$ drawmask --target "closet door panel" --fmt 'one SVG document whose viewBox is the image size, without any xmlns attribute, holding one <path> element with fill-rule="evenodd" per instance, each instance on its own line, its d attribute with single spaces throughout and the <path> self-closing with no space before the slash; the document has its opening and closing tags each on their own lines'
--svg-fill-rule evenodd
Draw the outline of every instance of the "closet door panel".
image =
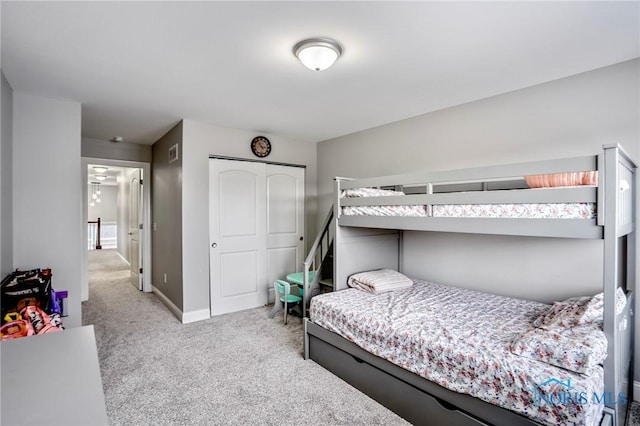
<svg viewBox="0 0 640 426">
<path fill-rule="evenodd" d="M 267 269 L 268 281 L 271 283 L 278 279 L 284 279 L 288 273 L 295 272 L 299 266 L 296 263 L 298 252 L 295 247 L 286 247 L 282 248 L 275 248 L 267 249 Z M 286 273 L 282 271 L 290 271 Z"/>
<path fill-rule="evenodd" d="M 304 256 L 304 174 L 304 168 L 275 165 L 267 165 L 266 176 L 266 216 L 267 230 L 266 236 L 268 259 L 268 279 L 272 282 L 276 279 L 283 279 L 290 273 L 302 271 Z"/>
<path fill-rule="evenodd" d="M 255 274 L 258 269 L 258 253 L 255 249 L 254 251 L 227 253 L 221 255 L 221 267 L 222 297 L 226 299 L 232 297 L 255 293 L 258 288 L 258 276 Z"/>
<path fill-rule="evenodd" d="M 297 201 L 298 193 L 298 178 L 289 174 L 282 174 L 277 172 L 267 177 L 267 189 L 268 193 L 267 212 L 267 232 L 270 236 L 298 234 L 298 219 L 297 215 L 298 211 Z"/>
<path fill-rule="evenodd" d="M 259 194 L 258 193 L 256 174 L 251 173 L 244 171 L 232 170 L 220 173 L 219 178 L 219 206 L 223 206 L 220 210 L 220 228 L 221 236 L 225 237 L 256 236 L 258 229 L 258 221 L 256 215 Z"/>
<path fill-rule="evenodd" d="M 211 308 L 212 315 L 216 315 L 261 306 L 267 303 L 267 293 L 264 285 L 266 270 L 265 187 L 265 164 L 213 159 L 210 162 L 210 264 Z"/>
</svg>

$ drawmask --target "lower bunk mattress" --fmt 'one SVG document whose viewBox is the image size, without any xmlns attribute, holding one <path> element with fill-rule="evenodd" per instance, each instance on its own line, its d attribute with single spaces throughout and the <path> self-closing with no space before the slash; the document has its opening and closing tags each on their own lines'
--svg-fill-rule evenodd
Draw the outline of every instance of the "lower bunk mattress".
<svg viewBox="0 0 640 426">
<path fill-rule="evenodd" d="M 343 337 L 369 352 L 450 390 L 469 395 L 520 414 L 542 424 L 557 425 L 597 425 L 602 417 L 603 404 L 591 400 L 591 395 L 602 395 L 604 390 L 603 369 L 600 365 L 593 365 L 578 373 L 543 362 L 511 353 L 511 347 L 515 339 L 531 330 L 535 319 L 549 309 L 549 305 L 417 280 L 411 288 L 373 295 L 355 288 L 319 295 L 311 300 L 310 321 Z"/>
</svg>

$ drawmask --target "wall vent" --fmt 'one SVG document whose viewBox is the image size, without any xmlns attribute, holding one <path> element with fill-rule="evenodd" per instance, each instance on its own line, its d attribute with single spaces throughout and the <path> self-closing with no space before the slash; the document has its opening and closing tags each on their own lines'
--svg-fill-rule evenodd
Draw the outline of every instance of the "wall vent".
<svg viewBox="0 0 640 426">
<path fill-rule="evenodd" d="M 175 144 L 169 148 L 168 155 L 168 162 L 171 163 L 178 160 L 178 144 Z"/>
</svg>

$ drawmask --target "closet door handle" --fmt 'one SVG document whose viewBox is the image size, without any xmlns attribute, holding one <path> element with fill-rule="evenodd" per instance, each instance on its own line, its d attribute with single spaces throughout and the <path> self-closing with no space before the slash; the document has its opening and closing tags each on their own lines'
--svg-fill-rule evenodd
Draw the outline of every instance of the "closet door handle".
<svg viewBox="0 0 640 426">
<path fill-rule="evenodd" d="M 217 242 L 216 244 L 215 242 L 211 244 L 212 249 L 213 248 L 217 248 Z"/>
</svg>

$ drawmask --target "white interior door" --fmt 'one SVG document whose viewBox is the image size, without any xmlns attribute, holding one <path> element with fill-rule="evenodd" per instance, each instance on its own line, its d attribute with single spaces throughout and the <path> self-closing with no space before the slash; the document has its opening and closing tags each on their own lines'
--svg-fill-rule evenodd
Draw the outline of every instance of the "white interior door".
<svg viewBox="0 0 640 426">
<path fill-rule="evenodd" d="M 265 164 L 260 163 L 215 159 L 210 159 L 210 257 L 211 315 L 217 315 L 261 306 L 267 303 L 266 278 L 266 231 Z"/>
<path fill-rule="evenodd" d="M 129 229 L 128 233 L 129 241 L 130 273 L 130 283 L 139 290 L 142 290 L 142 276 L 140 272 L 141 258 L 140 229 L 140 220 L 141 216 L 140 212 L 141 204 L 141 186 L 142 182 L 141 175 L 142 169 L 136 169 L 130 176 L 129 222 Z"/>
<path fill-rule="evenodd" d="M 302 271 L 304 256 L 304 168 L 276 165 L 266 165 L 266 183 L 267 245 L 266 249 L 267 259 L 267 282 L 272 283 L 277 279 L 283 279 L 290 273 Z M 268 287 L 270 302 L 274 299 L 272 285 Z"/>
</svg>

